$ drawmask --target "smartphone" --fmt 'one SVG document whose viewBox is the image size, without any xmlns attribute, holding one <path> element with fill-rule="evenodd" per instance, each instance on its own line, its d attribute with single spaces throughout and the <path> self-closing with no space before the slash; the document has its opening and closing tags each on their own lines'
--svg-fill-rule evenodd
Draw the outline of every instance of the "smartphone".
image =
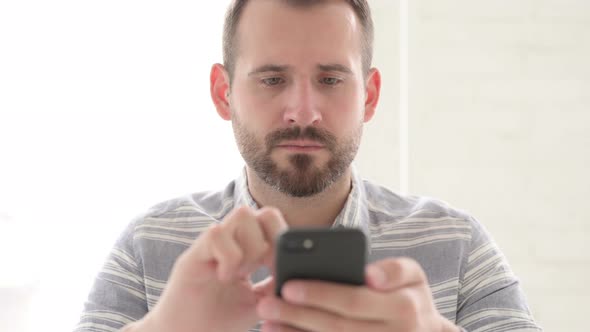
<svg viewBox="0 0 590 332">
<path fill-rule="evenodd" d="M 284 232 L 279 236 L 276 249 L 275 275 L 276 281 L 275 294 L 280 297 L 283 284 L 290 279 L 311 279 L 358 285 L 364 285 L 364 274 L 367 252 L 367 242 L 364 234 L 360 229 L 344 228 L 310 228 L 305 229 L 295 229 Z"/>
</svg>

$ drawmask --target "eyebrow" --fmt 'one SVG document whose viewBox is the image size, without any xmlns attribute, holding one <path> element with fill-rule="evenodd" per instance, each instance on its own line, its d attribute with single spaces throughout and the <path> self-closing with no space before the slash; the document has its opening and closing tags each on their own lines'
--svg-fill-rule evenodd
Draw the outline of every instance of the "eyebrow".
<svg viewBox="0 0 590 332">
<path fill-rule="evenodd" d="M 352 75 L 353 74 L 352 70 L 345 66 L 340 64 L 319 64 L 317 67 L 322 71 L 328 71 L 339 72 Z"/>
<path fill-rule="evenodd" d="M 268 65 L 263 65 L 254 69 L 254 70 L 248 73 L 248 76 L 250 76 L 266 72 L 284 72 L 286 71 L 291 67 L 286 65 L 266 64 Z"/>
<path fill-rule="evenodd" d="M 258 67 L 248 73 L 248 77 L 254 75 L 267 72 L 285 72 L 289 70 L 292 66 L 284 65 L 271 64 L 267 64 Z M 319 70 L 324 71 L 340 72 L 346 74 L 352 75 L 353 74 L 352 70 L 345 66 L 340 64 L 318 64 L 317 67 Z"/>
</svg>

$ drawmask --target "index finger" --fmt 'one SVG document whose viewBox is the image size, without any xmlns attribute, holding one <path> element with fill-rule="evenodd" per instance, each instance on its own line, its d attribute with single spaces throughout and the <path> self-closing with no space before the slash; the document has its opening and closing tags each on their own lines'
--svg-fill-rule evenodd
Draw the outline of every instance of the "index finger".
<svg viewBox="0 0 590 332">
<path fill-rule="evenodd" d="M 272 258 L 274 254 L 274 250 L 276 246 L 277 236 L 288 228 L 287 224 L 282 214 L 278 209 L 270 207 L 264 207 L 257 211 L 257 215 L 256 218 L 260 225 L 262 229 L 265 239 L 271 246 L 270 255 L 266 258 L 265 262 L 270 266 L 275 263 Z"/>
</svg>

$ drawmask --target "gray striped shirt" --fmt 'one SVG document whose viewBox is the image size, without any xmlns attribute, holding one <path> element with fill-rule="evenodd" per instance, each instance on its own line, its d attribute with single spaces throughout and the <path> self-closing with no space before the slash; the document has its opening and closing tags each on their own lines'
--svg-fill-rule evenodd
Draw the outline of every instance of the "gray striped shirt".
<svg viewBox="0 0 590 332">
<path fill-rule="evenodd" d="M 373 262 L 387 257 L 404 256 L 413 258 L 421 264 L 428 278 L 436 306 L 441 314 L 467 331 L 541 331 L 534 322 L 521 289 L 505 258 L 481 224 L 464 212 L 454 209 L 443 202 L 425 197 L 401 196 L 383 187 L 362 179 L 353 170 L 353 186 L 345 205 L 332 226 L 361 228 L 367 235 L 370 245 L 369 261 Z M 229 211 L 238 206 L 247 205 L 258 208 L 248 190 L 246 177 L 245 172 L 220 192 L 203 192 L 161 203 L 131 222 L 115 244 L 89 295 L 76 332 L 110 332 L 118 330 L 128 323 L 142 318 L 157 302 L 168 279 L 175 260 L 210 224 L 220 222 Z M 261 280 L 268 274 L 264 268 L 253 274 L 253 281 Z M 258 331 L 256 326 L 250 331 Z"/>
</svg>

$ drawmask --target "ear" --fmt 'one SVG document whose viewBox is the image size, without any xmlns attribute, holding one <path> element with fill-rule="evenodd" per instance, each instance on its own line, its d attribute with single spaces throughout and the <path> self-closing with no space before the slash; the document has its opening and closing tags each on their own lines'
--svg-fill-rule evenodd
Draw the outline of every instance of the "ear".
<svg viewBox="0 0 590 332">
<path fill-rule="evenodd" d="M 379 70 L 375 68 L 372 68 L 369 73 L 366 80 L 366 89 L 364 122 L 368 122 L 374 116 L 375 112 L 379 99 L 380 95 L 381 83 L 381 76 Z"/>
<path fill-rule="evenodd" d="M 230 89 L 229 80 L 229 76 L 223 65 L 219 64 L 214 64 L 211 69 L 210 78 L 210 91 L 212 100 L 220 117 L 225 120 L 231 120 L 231 112 L 229 102 L 229 95 Z"/>
</svg>

